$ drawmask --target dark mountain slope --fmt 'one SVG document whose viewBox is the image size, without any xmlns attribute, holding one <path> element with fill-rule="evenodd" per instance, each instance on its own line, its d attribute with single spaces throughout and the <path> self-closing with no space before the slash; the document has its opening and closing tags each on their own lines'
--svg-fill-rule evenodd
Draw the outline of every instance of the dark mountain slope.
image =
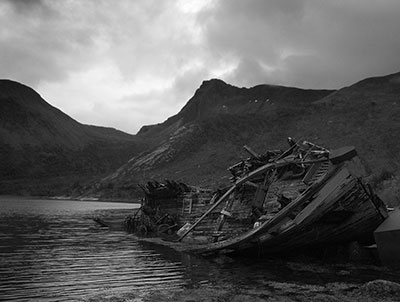
<svg viewBox="0 0 400 302">
<path fill-rule="evenodd" d="M 14 193 L 16 187 L 21 188 L 40 178 L 44 188 L 47 180 L 53 177 L 69 176 L 78 178 L 84 175 L 96 175 L 109 172 L 128 160 L 131 155 L 143 150 L 144 145 L 141 139 L 114 129 L 84 125 L 79 123 L 45 101 L 32 89 L 19 83 L 7 80 L 0 80 L 0 179 L 2 183 L 0 187 L 0 192 L 7 193 Z"/>
<path fill-rule="evenodd" d="M 306 107 L 311 105 L 315 101 L 333 92 L 332 90 L 306 90 L 282 86 L 260 85 L 250 88 L 238 88 L 227 84 L 220 80 L 215 79 L 204 82 L 178 114 L 170 118 L 162 124 L 142 127 L 137 136 L 153 140 L 156 146 L 152 151 L 142 156 L 132 159 L 128 165 L 130 170 L 135 171 L 160 169 L 164 165 L 175 161 L 179 161 L 195 152 L 207 141 L 232 143 L 239 145 L 248 142 L 258 133 L 264 133 L 267 128 L 271 129 L 281 122 L 289 122 L 282 120 L 286 115 L 290 115 L 292 111 L 299 113 Z"/>
<path fill-rule="evenodd" d="M 316 102 L 317 113 L 313 122 L 319 124 L 321 129 L 320 133 L 326 133 L 328 137 L 325 141 L 330 141 L 344 144 L 344 143 L 356 145 L 360 153 L 377 173 L 384 171 L 395 173 L 400 169 L 400 144 L 399 140 L 400 132 L 400 73 L 396 73 L 390 75 L 365 79 L 349 87 L 346 87 Z"/>
<path fill-rule="evenodd" d="M 3 142 L 13 147 L 17 147 L 25 145 L 40 146 L 44 144 L 58 146 L 62 146 L 72 150 L 77 150 L 85 146 L 89 142 L 101 140 L 131 141 L 135 139 L 133 136 L 114 129 L 84 125 L 79 123 L 45 101 L 32 89 L 19 83 L 7 80 L 0 80 L 0 129 L 2 136 Z"/>
<path fill-rule="evenodd" d="M 227 84 L 221 80 L 217 79 L 213 79 L 208 81 L 204 81 L 200 87 L 193 96 L 177 115 L 173 116 L 163 123 L 150 126 L 144 126 L 138 133 L 138 135 L 155 136 L 163 135 L 175 131 L 177 126 L 205 120 L 227 114 L 232 115 L 257 114 L 263 113 L 269 115 L 274 108 L 274 104 L 278 104 L 279 108 L 283 108 L 289 106 L 300 106 L 320 99 L 334 91 L 332 90 L 307 90 L 289 87 L 270 85 L 260 85 L 250 88 L 240 88 Z"/>
<path fill-rule="evenodd" d="M 324 97 L 334 91 L 328 90 L 306 90 L 281 86 L 261 85 L 250 88 L 238 88 L 227 84 L 220 80 L 213 79 L 209 81 L 205 81 L 179 113 L 161 124 L 142 127 L 137 136 L 151 140 L 156 145 L 153 149 L 134 157 L 114 173 L 103 180 L 100 185 L 103 189 L 108 187 L 117 188 L 122 192 L 124 188 L 131 190 L 133 184 L 149 178 L 169 178 L 180 179 L 192 183 L 208 185 L 218 182 L 218 178 L 224 177 L 227 166 L 233 163 L 241 153 L 241 147 L 245 144 L 252 144 L 256 147 L 262 147 L 271 146 L 271 142 L 280 143 L 285 139 L 283 129 L 289 130 L 291 124 L 297 120 L 297 114 L 303 113 L 315 101 Z"/>
<path fill-rule="evenodd" d="M 367 79 L 337 91 L 319 90 L 306 90 L 277 86 L 262 85 L 251 88 L 238 88 L 217 80 L 205 81 L 179 113 L 161 124 L 143 127 L 139 133 L 140 137 L 151 137 L 158 142 L 158 146 L 149 151 L 133 158 L 114 173 L 105 178 L 99 185 L 103 188 L 110 186 L 121 193 L 124 189 L 131 190 L 135 182 L 142 182 L 152 178 L 159 180 L 171 178 L 201 185 L 214 185 L 228 182 L 228 175 L 226 168 L 237 161 L 240 157 L 248 157 L 241 148 L 245 143 L 260 153 L 267 149 L 286 148 L 286 137 L 291 136 L 298 139 L 306 139 L 330 148 L 336 148 L 345 145 L 354 145 L 378 179 L 398 172 L 400 160 L 400 144 L 398 140 L 400 132 L 400 73 Z"/>
</svg>

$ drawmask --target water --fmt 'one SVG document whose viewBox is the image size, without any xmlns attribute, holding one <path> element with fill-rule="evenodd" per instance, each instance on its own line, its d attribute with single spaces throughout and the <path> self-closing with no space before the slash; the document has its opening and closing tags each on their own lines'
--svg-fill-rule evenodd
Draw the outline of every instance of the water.
<svg viewBox="0 0 400 302">
<path fill-rule="evenodd" d="M 134 204 L 72 201 L 66 200 L 38 200 L 9 198 L 1 197 L 0 202 L 0 301 L 80 301 L 103 294 L 136 292 L 163 289 L 180 289 L 203 286 L 223 281 L 233 287 L 262 284 L 269 280 L 315 284 L 323 284 L 329 282 L 347 282 L 360 283 L 375 279 L 389 279 L 400 282 L 399 275 L 382 270 L 372 270 L 368 267 L 328 266 L 307 262 L 306 264 L 278 259 L 219 259 L 212 261 L 176 252 L 167 248 L 139 241 L 134 235 L 121 231 L 108 230 L 97 225 L 92 219 L 95 215 L 108 215 L 123 210 L 129 213 L 138 207 Z M 344 268 L 349 274 L 339 274 Z"/>
<path fill-rule="evenodd" d="M 92 219 L 93 216 L 120 209 L 134 209 L 139 205 L 131 204 L 53 200 L 8 199 L 3 197 L 0 202 L 0 301 L 64 301 L 78 300 L 103 291 L 178 287 L 185 284 L 185 269 L 180 259 L 167 259 L 152 249 L 144 246 L 131 235 L 124 232 L 111 231 L 98 227 Z"/>
</svg>

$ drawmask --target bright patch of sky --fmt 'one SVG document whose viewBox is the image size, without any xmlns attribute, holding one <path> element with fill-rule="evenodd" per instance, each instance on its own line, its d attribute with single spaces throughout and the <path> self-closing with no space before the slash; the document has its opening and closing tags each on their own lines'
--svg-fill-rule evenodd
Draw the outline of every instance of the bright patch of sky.
<svg viewBox="0 0 400 302">
<path fill-rule="evenodd" d="M 112 127 L 134 134 L 144 125 L 161 122 L 181 109 L 205 79 L 219 78 L 232 85 L 249 87 L 260 84 L 274 84 L 307 88 L 341 88 L 367 77 L 382 75 L 400 71 L 400 40 L 397 35 L 400 24 L 400 1 L 394 0 L 337 1 L 297 0 L 118 0 L 0 0 L 0 66 L 1 78 L 16 80 L 34 88 L 50 103 L 82 123 Z"/>
</svg>

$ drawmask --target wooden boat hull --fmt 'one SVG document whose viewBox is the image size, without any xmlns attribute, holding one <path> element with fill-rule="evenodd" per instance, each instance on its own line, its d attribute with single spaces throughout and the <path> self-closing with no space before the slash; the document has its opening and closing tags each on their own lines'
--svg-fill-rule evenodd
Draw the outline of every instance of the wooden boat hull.
<svg viewBox="0 0 400 302">
<path fill-rule="evenodd" d="M 263 253 L 277 253 L 294 251 L 305 247 L 322 246 L 372 238 L 373 231 L 387 216 L 386 206 L 382 202 L 363 181 L 365 170 L 353 146 L 330 151 L 305 141 L 302 145 L 292 142 L 291 147 L 286 151 L 280 153 L 274 152 L 261 156 L 251 151 L 252 158 L 232 166 L 230 170 L 233 175 L 233 185 L 225 191 L 215 193 L 213 198 L 200 197 L 191 191 L 178 202 L 176 198 L 172 203 L 149 198 L 147 204 L 162 206 L 166 210 L 171 203 L 174 209 L 181 207 L 180 217 L 183 225 L 188 222 L 190 226 L 179 235 L 184 250 L 199 254 L 252 252 Z"/>
<path fill-rule="evenodd" d="M 293 219 L 291 224 L 287 227 L 287 219 L 276 225 L 269 222 L 240 236 L 224 241 L 194 247 L 186 249 L 192 253 L 208 254 L 220 252 L 225 253 L 236 253 L 250 250 L 259 254 L 286 252 L 306 247 L 321 246 L 372 238 L 373 230 L 387 217 L 384 204 L 375 196 L 371 196 L 360 180 L 353 176 L 347 168 L 343 167 L 340 171 L 335 173 L 333 177 L 307 198 L 311 201 L 306 208 Z M 286 225 L 287 230 L 280 231 L 278 230 Z"/>
<path fill-rule="evenodd" d="M 114 220 L 101 218 L 99 217 L 95 217 L 92 219 L 102 227 L 104 227 L 108 228 L 112 230 L 120 230 L 118 231 L 126 230 L 126 226 L 125 219 L 116 219 Z"/>
</svg>

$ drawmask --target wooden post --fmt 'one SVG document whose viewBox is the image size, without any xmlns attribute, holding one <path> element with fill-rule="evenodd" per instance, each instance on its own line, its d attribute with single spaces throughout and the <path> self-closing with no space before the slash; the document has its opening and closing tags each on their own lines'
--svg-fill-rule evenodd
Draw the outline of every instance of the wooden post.
<svg viewBox="0 0 400 302">
<path fill-rule="evenodd" d="M 185 233 L 176 241 L 180 241 L 184 238 L 208 215 L 223 201 L 238 187 L 245 183 L 253 177 L 261 174 L 271 169 L 284 166 L 293 163 L 298 163 L 295 161 L 283 161 L 279 162 L 269 163 L 262 166 L 249 173 L 249 174 L 236 181 L 236 183 L 208 209 Z M 303 164 L 307 164 L 324 161 L 328 161 L 326 159 L 322 160 L 316 160 L 304 162 L 298 162 Z"/>
<path fill-rule="evenodd" d="M 231 207 L 234 201 L 235 198 L 236 197 L 231 194 L 228 199 L 224 208 L 221 212 L 220 216 L 219 216 L 217 225 L 215 231 L 221 231 L 226 219 L 226 214 L 228 214 Z"/>
<path fill-rule="evenodd" d="M 223 201 L 239 186 L 246 182 L 247 180 L 268 170 L 275 167 L 275 163 L 269 163 L 265 165 L 264 165 L 253 171 L 246 176 L 240 179 L 224 194 L 192 225 L 184 234 L 183 233 L 179 239 L 178 237 L 178 241 L 180 241 L 184 238 L 208 215 Z"/>
<path fill-rule="evenodd" d="M 187 236 L 187 234 L 191 232 L 206 216 L 210 213 L 223 201 L 236 189 L 236 184 L 235 184 L 222 196 L 200 217 L 184 234 L 182 234 L 178 241 L 180 241 Z"/>
<path fill-rule="evenodd" d="M 244 145 L 243 148 L 246 151 L 251 155 L 251 157 L 258 159 L 260 158 L 260 155 L 256 153 L 256 152 L 246 145 Z"/>
</svg>

